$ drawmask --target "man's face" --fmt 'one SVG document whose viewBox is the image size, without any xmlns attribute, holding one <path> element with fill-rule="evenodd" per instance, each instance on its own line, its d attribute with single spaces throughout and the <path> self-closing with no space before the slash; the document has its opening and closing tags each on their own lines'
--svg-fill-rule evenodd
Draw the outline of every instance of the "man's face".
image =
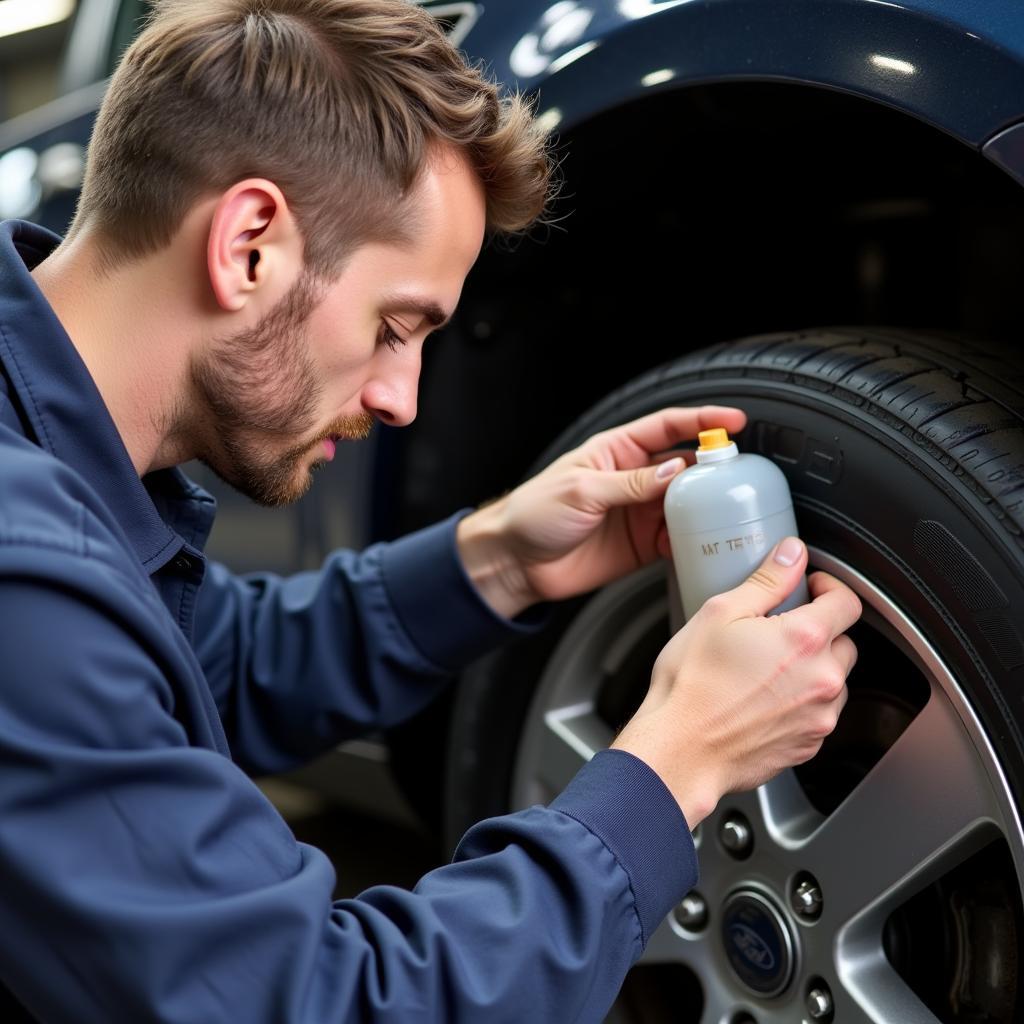
<svg viewBox="0 0 1024 1024">
<path fill-rule="evenodd" d="M 191 367 L 193 388 L 205 414 L 201 458 L 224 480 L 261 504 L 275 506 L 298 500 L 310 486 L 312 472 L 333 457 L 336 444 L 367 437 L 375 419 L 397 427 L 409 424 L 415 417 L 422 348 L 426 335 L 453 312 L 469 270 L 479 253 L 486 224 L 483 189 L 468 164 L 451 154 L 437 156 L 423 172 L 412 201 L 416 226 L 412 241 L 400 244 L 369 243 L 354 251 L 337 280 L 326 284 L 305 272 L 281 302 L 254 327 L 216 341 Z"/>
</svg>

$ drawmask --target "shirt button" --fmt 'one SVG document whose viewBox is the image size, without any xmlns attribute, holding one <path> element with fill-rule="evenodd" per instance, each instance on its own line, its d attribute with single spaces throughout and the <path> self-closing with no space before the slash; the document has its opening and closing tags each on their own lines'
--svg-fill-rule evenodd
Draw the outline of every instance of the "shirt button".
<svg viewBox="0 0 1024 1024">
<path fill-rule="evenodd" d="M 192 570 L 192 562 L 188 557 L 179 555 L 174 559 L 174 566 L 179 570 L 184 572 Z"/>
</svg>

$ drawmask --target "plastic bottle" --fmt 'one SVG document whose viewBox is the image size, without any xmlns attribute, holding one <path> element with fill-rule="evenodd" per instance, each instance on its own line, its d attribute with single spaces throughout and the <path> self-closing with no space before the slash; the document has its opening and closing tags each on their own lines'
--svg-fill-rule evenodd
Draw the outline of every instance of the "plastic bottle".
<svg viewBox="0 0 1024 1024">
<path fill-rule="evenodd" d="M 717 428 L 700 432 L 696 465 L 675 476 L 666 493 L 664 507 L 685 619 L 691 618 L 709 597 L 739 585 L 754 570 L 778 541 L 797 532 L 790 491 L 784 474 L 772 461 L 755 454 L 741 454 L 725 429 Z M 788 599 L 773 610 L 772 614 L 788 610 L 808 601 L 806 584 L 803 579 Z"/>
</svg>

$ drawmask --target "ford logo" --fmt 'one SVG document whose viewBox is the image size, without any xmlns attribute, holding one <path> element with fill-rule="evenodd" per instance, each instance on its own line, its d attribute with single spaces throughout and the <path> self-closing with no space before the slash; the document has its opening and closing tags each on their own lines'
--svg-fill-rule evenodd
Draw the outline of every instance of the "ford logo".
<svg viewBox="0 0 1024 1024">
<path fill-rule="evenodd" d="M 776 959 L 766 942 L 750 927 L 741 923 L 734 923 L 730 929 L 730 937 L 735 947 L 744 958 L 753 966 L 760 970 L 768 972 L 774 971 L 776 964 Z"/>
<path fill-rule="evenodd" d="M 768 894 L 752 889 L 736 891 L 725 902 L 722 913 L 721 936 L 727 958 L 737 977 L 753 991 L 763 996 L 772 997 L 780 994 L 790 985 L 796 965 L 796 949 L 790 928 L 782 912 Z"/>
</svg>

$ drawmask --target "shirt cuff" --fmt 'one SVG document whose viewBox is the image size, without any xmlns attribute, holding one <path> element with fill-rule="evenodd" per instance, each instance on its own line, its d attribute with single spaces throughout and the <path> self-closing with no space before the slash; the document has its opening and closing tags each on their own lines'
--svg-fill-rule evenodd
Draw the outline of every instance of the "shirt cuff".
<svg viewBox="0 0 1024 1024">
<path fill-rule="evenodd" d="M 698 864 L 692 836 L 678 804 L 658 775 L 642 760 L 625 751 L 610 749 L 599 751 L 549 806 L 575 819 L 600 838 L 616 858 L 629 878 L 644 945 L 669 912 L 698 881 Z"/>
<path fill-rule="evenodd" d="M 501 616 L 490 607 L 475 588 L 464 567 L 456 543 L 457 523 L 473 510 L 466 509 L 437 524 L 383 546 L 381 558 L 382 575 L 388 595 L 399 621 L 422 654 L 439 667 L 452 672 L 459 671 L 481 655 L 513 637 L 530 635 L 540 630 L 549 618 L 549 605 L 537 605 L 511 620 Z"/>
</svg>

